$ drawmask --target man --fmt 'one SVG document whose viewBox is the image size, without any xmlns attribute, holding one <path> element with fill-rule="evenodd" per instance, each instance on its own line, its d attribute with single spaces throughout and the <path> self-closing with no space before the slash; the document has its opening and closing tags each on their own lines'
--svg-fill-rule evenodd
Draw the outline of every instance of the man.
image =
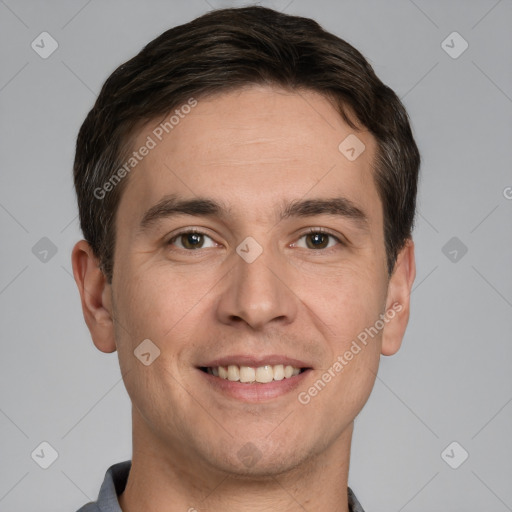
<svg viewBox="0 0 512 512">
<path fill-rule="evenodd" d="M 110 466 L 96 504 L 85 505 L 80 511 L 313 511 L 359 512 L 363 509 L 348 484 L 350 449 L 354 419 L 366 403 L 374 383 L 381 355 L 392 355 L 399 349 L 409 317 L 409 296 L 415 276 L 414 245 L 411 237 L 420 159 L 404 107 L 357 50 L 308 19 L 285 15 L 263 7 L 217 10 L 162 34 L 109 77 L 78 135 L 74 174 L 84 240 L 75 245 L 71 259 L 85 318 L 96 348 L 107 353 L 117 350 L 124 383 L 132 402 L 133 460 Z"/>
</svg>

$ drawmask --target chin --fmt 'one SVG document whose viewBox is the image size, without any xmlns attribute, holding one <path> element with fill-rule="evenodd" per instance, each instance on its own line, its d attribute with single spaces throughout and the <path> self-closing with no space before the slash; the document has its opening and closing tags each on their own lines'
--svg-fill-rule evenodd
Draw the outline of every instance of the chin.
<svg viewBox="0 0 512 512">
<path fill-rule="evenodd" d="M 210 464 L 220 471 L 227 474 L 232 478 L 252 480 L 259 479 L 270 479 L 279 475 L 293 471 L 296 467 L 303 464 L 308 459 L 314 458 L 315 453 L 308 453 L 303 444 L 289 441 L 289 445 L 279 444 L 264 439 L 259 442 L 257 440 L 245 442 L 241 441 L 231 442 L 227 449 L 222 449 L 222 455 L 210 451 L 208 457 Z M 300 452 L 296 449 L 300 446 Z"/>
</svg>

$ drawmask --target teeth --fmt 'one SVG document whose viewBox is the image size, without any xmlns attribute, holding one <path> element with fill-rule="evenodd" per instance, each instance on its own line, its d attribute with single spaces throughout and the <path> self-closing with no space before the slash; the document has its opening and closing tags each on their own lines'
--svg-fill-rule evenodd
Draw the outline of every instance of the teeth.
<svg viewBox="0 0 512 512">
<path fill-rule="evenodd" d="M 238 366 L 234 365 L 229 365 L 228 368 L 228 377 L 227 375 L 228 380 L 232 381 L 236 381 L 240 380 L 240 370 Z"/>
<path fill-rule="evenodd" d="M 241 366 L 240 369 L 240 382 L 254 382 L 256 379 L 256 374 L 255 369 L 251 367 Z"/>
<path fill-rule="evenodd" d="M 263 383 L 267 383 L 272 381 L 273 379 L 273 370 L 272 366 L 268 365 L 265 366 L 257 368 L 255 374 L 255 380 L 258 382 Z"/>
<path fill-rule="evenodd" d="M 251 383 L 255 382 L 262 383 L 268 383 L 274 381 L 280 381 L 287 378 L 301 374 L 301 369 L 288 365 L 277 364 L 279 365 L 267 365 L 255 368 L 253 367 L 233 365 L 208 368 L 207 372 L 212 375 L 235 382 L 239 381 L 243 383 Z"/>
<path fill-rule="evenodd" d="M 279 381 L 285 378 L 284 370 L 284 366 L 282 365 L 275 365 L 273 368 L 273 376 L 274 380 Z"/>
</svg>

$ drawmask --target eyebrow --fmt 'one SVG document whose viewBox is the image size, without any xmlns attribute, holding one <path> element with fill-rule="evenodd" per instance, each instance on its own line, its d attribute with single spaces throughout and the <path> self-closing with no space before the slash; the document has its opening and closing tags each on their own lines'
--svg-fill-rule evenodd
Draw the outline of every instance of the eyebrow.
<svg viewBox="0 0 512 512">
<path fill-rule="evenodd" d="M 227 219 L 231 211 L 230 207 L 224 203 L 208 198 L 200 197 L 192 199 L 183 199 L 174 194 L 166 196 L 144 213 L 140 223 L 140 230 L 145 231 L 161 220 L 181 215 L 216 217 L 222 219 Z M 296 217 L 306 217 L 322 215 L 331 215 L 341 217 L 353 221 L 357 228 L 368 230 L 368 224 L 369 220 L 367 214 L 350 200 L 344 197 L 335 197 L 326 199 L 315 199 L 295 200 L 284 204 L 278 216 L 280 220 Z"/>
</svg>

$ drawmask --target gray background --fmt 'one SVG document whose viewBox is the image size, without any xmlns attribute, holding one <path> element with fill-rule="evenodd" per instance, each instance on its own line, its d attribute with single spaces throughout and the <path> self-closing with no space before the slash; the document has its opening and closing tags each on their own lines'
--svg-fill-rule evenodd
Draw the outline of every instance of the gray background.
<svg viewBox="0 0 512 512">
<path fill-rule="evenodd" d="M 289 13 L 312 17 L 363 52 L 381 79 L 398 93 L 408 109 L 423 159 L 416 236 L 418 274 L 412 297 L 412 317 L 401 351 L 393 357 L 384 357 L 370 402 L 356 420 L 349 483 L 368 512 L 472 511 L 501 512 L 512 509 L 512 380 L 511 376 L 512 278 L 512 156 L 512 0 L 452 1 L 333 1 L 277 0 L 260 3 Z M 107 75 L 161 32 L 214 8 L 244 3 L 211 0 L 165 1 L 28 1 L 0 0 L 0 223 L 2 232 L 0 276 L 1 351 L 0 364 L 0 511 L 74 511 L 85 502 L 95 499 L 107 467 L 131 456 L 130 402 L 122 383 L 116 353 L 105 355 L 94 348 L 82 316 L 78 292 L 71 274 L 70 251 L 80 236 L 71 178 L 76 133 Z M 30 46 L 42 31 L 48 31 L 60 46 L 48 59 L 42 59 Z M 58 459 L 45 471 L 30 455 L 45 440 L 58 452 Z M 440 44 L 455 30 L 470 44 L 458 58 L 452 58 Z M 447 458 L 440 455 L 453 440 L 460 444 Z M 470 456 L 457 470 L 447 465 L 459 463 L 463 448 Z M 453 52 L 461 48 L 461 40 L 447 41 Z M 48 244 L 49 238 L 58 252 L 45 254 Z"/>
</svg>

